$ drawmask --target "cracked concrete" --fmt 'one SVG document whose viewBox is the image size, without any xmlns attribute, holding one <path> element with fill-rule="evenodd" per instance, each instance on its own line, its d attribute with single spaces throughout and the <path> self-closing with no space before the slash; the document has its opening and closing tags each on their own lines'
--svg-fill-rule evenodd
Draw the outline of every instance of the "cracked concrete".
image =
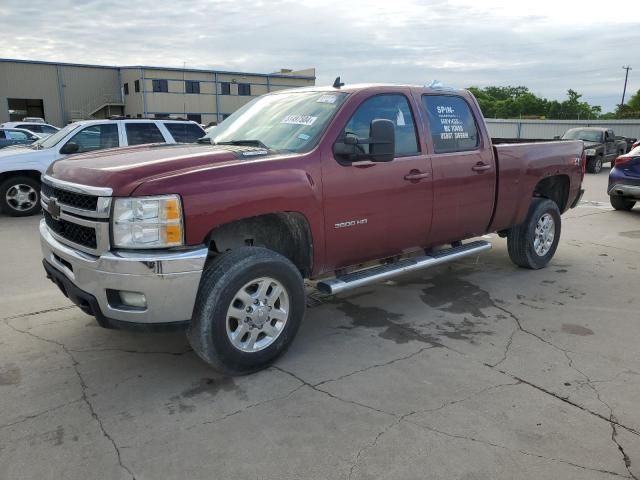
<svg viewBox="0 0 640 480">
<path fill-rule="evenodd" d="M 0 479 L 228 479 L 249 478 L 272 479 L 571 479 L 640 478 L 640 372 L 637 282 L 640 265 L 640 239 L 627 233 L 640 231 L 640 212 L 615 212 L 603 208 L 605 175 L 586 177 L 588 202 L 564 216 L 563 237 L 556 257 L 547 269 L 533 272 L 515 268 L 508 259 L 504 240 L 493 237 L 494 250 L 480 256 L 336 297 L 314 296 L 298 337 L 287 354 L 267 370 L 246 377 L 226 378 L 203 365 L 190 349 L 183 333 L 146 333 L 103 330 L 60 295 L 41 272 L 35 219 L 0 218 L 0 395 Z"/>
</svg>

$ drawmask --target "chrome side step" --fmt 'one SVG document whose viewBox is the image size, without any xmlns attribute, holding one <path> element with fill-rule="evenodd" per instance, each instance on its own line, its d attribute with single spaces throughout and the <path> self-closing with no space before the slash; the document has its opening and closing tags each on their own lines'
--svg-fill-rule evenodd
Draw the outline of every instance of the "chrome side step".
<svg viewBox="0 0 640 480">
<path fill-rule="evenodd" d="M 492 245 L 486 241 L 481 240 L 458 246 L 437 251 L 427 255 L 404 259 L 397 262 L 365 269 L 330 279 L 318 282 L 317 287 L 321 292 L 329 294 L 336 294 L 351 289 L 383 281 L 399 275 L 435 266 L 491 249 Z"/>
</svg>

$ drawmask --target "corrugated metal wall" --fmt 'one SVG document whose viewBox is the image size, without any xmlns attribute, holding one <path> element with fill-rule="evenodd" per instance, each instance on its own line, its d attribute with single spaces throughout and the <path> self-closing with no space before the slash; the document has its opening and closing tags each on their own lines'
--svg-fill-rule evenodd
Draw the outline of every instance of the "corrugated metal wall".
<svg viewBox="0 0 640 480">
<path fill-rule="evenodd" d="M 562 136 L 566 130 L 571 128 L 591 126 L 604 127 L 613 129 L 616 135 L 636 138 L 640 138 L 640 120 L 588 120 L 584 121 L 572 120 L 523 120 L 485 119 L 488 127 L 489 132 L 492 137 L 503 138 L 544 139 L 552 139 L 556 136 Z"/>
<path fill-rule="evenodd" d="M 62 85 L 62 94 L 65 113 L 65 123 L 73 119 L 89 118 L 96 110 L 106 104 L 122 104 L 119 75 L 117 68 L 65 67 L 58 67 Z"/>
</svg>

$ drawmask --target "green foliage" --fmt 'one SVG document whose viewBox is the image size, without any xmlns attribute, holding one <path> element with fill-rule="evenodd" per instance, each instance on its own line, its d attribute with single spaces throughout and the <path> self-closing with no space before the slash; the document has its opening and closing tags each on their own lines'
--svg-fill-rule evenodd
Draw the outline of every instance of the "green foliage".
<svg viewBox="0 0 640 480">
<path fill-rule="evenodd" d="M 525 86 L 511 87 L 513 86 L 501 87 L 490 86 L 485 88 L 471 87 L 469 89 L 477 99 L 484 116 L 488 118 L 537 118 L 560 119 L 594 119 L 602 117 L 602 110 L 600 106 L 593 106 L 581 100 L 581 95 L 570 88 L 567 93 L 567 99 L 561 102 L 539 97 L 531 92 Z M 636 94 L 639 104 L 640 102 L 640 95 Z"/>
<path fill-rule="evenodd" d="M 628 102 L 623 105 L 619 105 L 615 113 L 617 118 L 626 119 L 636 118 L 640 118 L 640 89 L 633 95 L 632 95 Z"/>
</svg>

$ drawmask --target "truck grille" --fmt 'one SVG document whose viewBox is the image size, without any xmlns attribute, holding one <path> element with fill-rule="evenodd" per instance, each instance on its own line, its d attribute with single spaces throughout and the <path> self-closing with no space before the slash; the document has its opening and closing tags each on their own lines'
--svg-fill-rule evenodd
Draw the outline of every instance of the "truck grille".
<svg viewBox="0 0 640 480">
<path fill-rule="evenodd" d="M 94 196 L 77 193 L 59 189 L 44 182 L 41 190 L 43 195 L 49 198 L 54 197 L 61 204 L 67 205 L 78 209 L 95 211 L 97 209 L 98 197 Z"/>
<path fill-rule="evenodd" d="M 43 211 L 44 215 L 45 221 L 49 229 L 61 237 L 75 244 L 83 246 L 92 249 L 97 249 L 97 241 L 96 230 L 93 228 L 87 227 L 60 219 L 55 220 L 47 211 Z"/>
</svg>

